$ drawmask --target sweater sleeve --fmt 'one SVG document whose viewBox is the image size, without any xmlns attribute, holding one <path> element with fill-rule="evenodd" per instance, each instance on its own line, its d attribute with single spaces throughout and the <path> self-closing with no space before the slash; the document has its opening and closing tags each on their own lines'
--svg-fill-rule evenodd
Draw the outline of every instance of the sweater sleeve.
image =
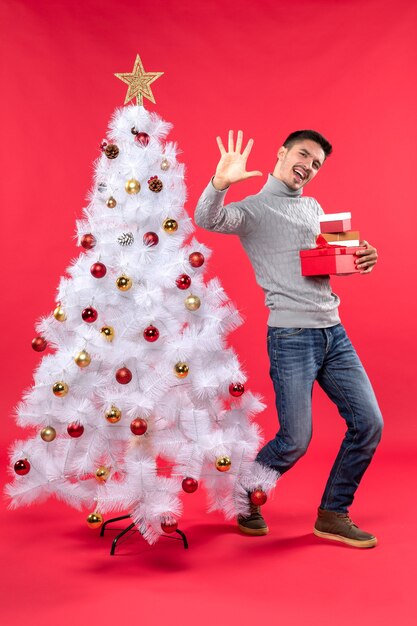
<svg viewBox="0 0 417 626">
<path fill-rule="evenodd" d="M 220 191 L 215 189 L 211 180 L 200 197 L 197 205 L 194 218 L 197 225 L 208 230 L 214 231 L 227 234 L 236 234 L 240 236 L 244 236 L 248 234 L 255 224 L 255 218 L 253 212 L 242 202 L 237 202 L 224 205 L 224 200 L 227 190 Z"/>
<path fill-rule="evenodd" d="M 325 215 L 325 213 L 321 206 L 318 202 L 318 201 L 314 199 L 315 204 L 317 209 L 318 216 Z"/>
</svg>

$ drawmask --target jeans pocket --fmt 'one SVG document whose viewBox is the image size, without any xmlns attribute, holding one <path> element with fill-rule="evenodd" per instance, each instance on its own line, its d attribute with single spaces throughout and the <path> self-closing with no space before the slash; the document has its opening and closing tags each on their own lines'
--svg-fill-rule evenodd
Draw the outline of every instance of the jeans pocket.
<svg viewBox="0 0 417 626">
<path fill-rule="evenodd" d="M 272 333 L 274 338 L 284 338 L 291 337 L 299 335 L 304 331 L 305 331 L 305 328 L 293 327 L 276 327 L 272 329 Z"/>
</svg>

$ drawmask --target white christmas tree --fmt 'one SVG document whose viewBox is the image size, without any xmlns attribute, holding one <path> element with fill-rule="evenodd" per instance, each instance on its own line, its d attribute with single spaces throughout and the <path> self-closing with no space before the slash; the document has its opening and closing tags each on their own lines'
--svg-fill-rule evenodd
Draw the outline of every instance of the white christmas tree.
<svg viewBox="0 0 417 626">
<path fill-rule="evenodd" d="M 60 281 L 55 311 L 37 323 L 38 337 L 31 343 L 37 352 L 50 348 L 34 374 L 34 382 L 17 409 L 17 423 L 23 427 L 37 427 L 37 436 L 14 444 L 11 454 L 14 482 L 6 487 L 13 508 L 53 495 L 78 508 L 88 507 L 91 512 L 87 519 L 91 527 L 101 526 L 103 512 L 126 511 L 150 544 L 164 532 L 175 531 L 181 511 L 180 492 L 194 492 L 202 479 L 209 495 L 209 510 L 222 510 L 227 518 L 249 511 L 248 492 L 255 503 L 262 503 L 276 480 L 276 474 L 254 462 L 260 441 L 259 426 L 251 419 L 264 408 L 259 398 L 243 388 L 246 378 L 234 350 L 227 346 L 227 335 L 241 324 L 241 318 L 216 279 L 204 282 L 204 268 L 210 251 L 192 237 L 193 225 L 185 210 L 184 166 L 177 161 L 177 145 L 164 141 L 171 126 L 142 106 L 142 94 L 153 100 L 149 84 L 161 74 L 146 74 L 138 56 L 133 74 L 117 75 L 130 84 L 127 100 L 136 97 L 139 104 L 116 109 L 95 168 L 94 184 L 82 220 L 77 222 L 78 242 L 84 249 Z"/>
</svg>

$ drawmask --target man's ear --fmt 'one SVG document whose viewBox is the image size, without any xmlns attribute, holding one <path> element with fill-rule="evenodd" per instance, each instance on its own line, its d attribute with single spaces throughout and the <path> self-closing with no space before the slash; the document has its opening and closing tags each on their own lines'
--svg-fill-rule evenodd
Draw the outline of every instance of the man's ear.
<svg viewBox="0 0 417 626">
<path fill-rule="evenodd" d="M 278 160 L 282 160 L 285 156 L 288 151 L 288 149 L 283 146 L 281 146 L 278 151 L 277 156 Z"/>
</svg>

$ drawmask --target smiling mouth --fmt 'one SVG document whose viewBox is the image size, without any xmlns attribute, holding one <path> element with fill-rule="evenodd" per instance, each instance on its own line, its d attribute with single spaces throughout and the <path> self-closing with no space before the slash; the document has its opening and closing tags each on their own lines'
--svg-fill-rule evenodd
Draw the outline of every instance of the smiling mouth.
<svg viewBox="0 0 417 626">
<path fill-rule="evenodd" d="M 300 183 L 305 181 L 307 179 L 307 175 L 304 171 L 304 170 L 298 167 L 294 167 L 293 170 L 296 180 Z"/>
</svg>

